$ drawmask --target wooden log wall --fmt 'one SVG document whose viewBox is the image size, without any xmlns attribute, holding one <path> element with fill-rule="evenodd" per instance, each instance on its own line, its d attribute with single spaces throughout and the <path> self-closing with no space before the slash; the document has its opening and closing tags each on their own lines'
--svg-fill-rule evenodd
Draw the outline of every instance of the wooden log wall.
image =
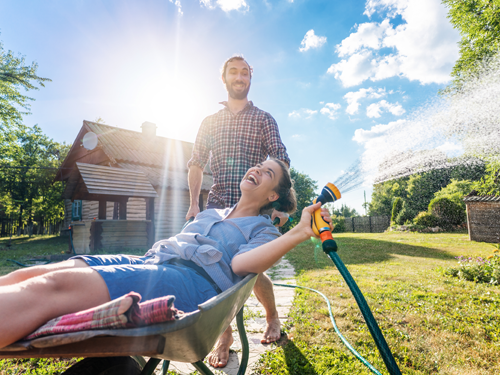
<svg viewBox="0 0 500 375">
<path fill-rule="evenodd" d="M 91 221 L 81 221 L 79 222 L 72 222 L 71 224 L 72 228 L 72 232 L 73 244 L 76 254 L 90 254 L 90 247 L 89 249 L 90 241 L 90 231 Z"/>
<path fill-rule="evenodd" d="M 147 221 L 143 220 L 97 220 L 102 230 L 100 234 L 100 248 L 112 252 L 118 252 L 125 248 L 130 249 L 136 249 L 147 250 Z"/>
<path fill-rule="evenodd" d="M 345 218 L 345 222 L 346 232 L 371 233 L 377 233 L 384 232 L 390 225 L 390 216 L 367 216 L 365 217 L 353 217 Z"/>
<path fill-rule="evenodd" d="M 179 190 L 173 190 L 167 189 L 162 192 L 157 191 L 159 197 L 155 199 L 155 241 L 171 237 L 180 232 L 186 221 L 185 217 L 189 208 L 189 191 Z"/>
<path fill-rule="evenodd" d="M 468 225 L 469 233 L 469 237 L 471 241 L 485 242 L 490 243 L 500 243 L 500 202 L 466 202 Z"/>
</svg>

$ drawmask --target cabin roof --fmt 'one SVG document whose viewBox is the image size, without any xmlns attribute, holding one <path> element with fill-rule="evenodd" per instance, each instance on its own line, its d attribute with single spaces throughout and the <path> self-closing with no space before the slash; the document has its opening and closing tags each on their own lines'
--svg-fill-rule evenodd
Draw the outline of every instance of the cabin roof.
<svg viewBox="0 0 500 375">
<path fill-rule="evenodd" d="M 116 168 L 98 165 L 81 163 L 76 162 L 76 167 L 72 172 L 63 194 L 64 199 L 79 196 L 82 200 L 84 196 L 101 195 L 131 197 L 156 198 L 158 195 L 146 176 L 141 171 L 132 171 L 121 168 Z"/>
<path fill-rule="evenodd" d="M 500 196 L 488 195 L 484 195 L 480 196 L 476 195 L 470 195 L 463 198 L 463 199 L 466 203 L 473 202 L 500 202 Z"/>
<path fill-rule="evenodd" d="M 68 181 L 77 163 L 100 165 L 124 169 L 138 173 L 143 173 L 154 187 L 189 189 L 187 177 L 187 163 L 191 156 L 193 143 L 157 136 L 148 136 L 141 132 L 116 127 L 84 120 L 83 125 L 70 150 L 57 173 L 56 180 Z M 88 150 L 83 147 L 84 135 L 90 132 L 97 134 L 97 144 L 94 149 Z M 212 184 L 212 178 L 208 164 L 204 171 L 202 186 L 202 191 L 209 191 Z"/>
</svg>

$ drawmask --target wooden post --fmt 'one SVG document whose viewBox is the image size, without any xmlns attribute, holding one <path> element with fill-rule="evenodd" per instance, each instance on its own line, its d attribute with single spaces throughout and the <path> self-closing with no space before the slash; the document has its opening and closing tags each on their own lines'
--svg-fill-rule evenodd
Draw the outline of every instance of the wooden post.
<svg viewBox="0 0 500 375">
<path fill-rule="evenodd" d="M 470 216 L 469 205 L 470 204 L 466 203 L 466 209 L 467 223 L 469 238 L 470 241 L 472 241 L 471 225 Z"/>
<path fill-rule="evenodd" d="M 119 205 L 118 202 L 114 202 L 113 213 L 113 220 L 118 220 L 118 209 Z"/>
<path fill-rule="evenodd" d="M 355 221 L 353 216 L 352 219 L 352 231 L 355 232 Z"/>
<path fill-rule="evenodd" d="M 93 221 L 91 222 L 90 233 L 90 241 L 89 246 L 91 253 L 95 253 L 96 251 L 102 247 L 101 242 L 102 226 L 102 222 L 98 221 Z"/>
<path fill-rule="evenodd" d="M 145 198 L 146 200 L 146 220 L 150 221 L 147 228 L 148 241 L 147 243 L 149 248 L 151 248 L 155 242 L 155 225 L 154 198 Z"/>
<path fill-rule="evenodd" d="M 369 216 L 369 230 L 371 234 L 372 232 L 372 225 L 371 216 Z"/>
<path fill-rule="evenodd" d="M 102 220 L 106 220 L 106 200 L 102 199 L 99 200 L 98 213 L 98 219 Z"/>
<path fill-rule="evenodd" d="M 119 201 L 119 220 L 127 220 L 127 205 L 128 197 L 123 200 Z"/>
</svg>

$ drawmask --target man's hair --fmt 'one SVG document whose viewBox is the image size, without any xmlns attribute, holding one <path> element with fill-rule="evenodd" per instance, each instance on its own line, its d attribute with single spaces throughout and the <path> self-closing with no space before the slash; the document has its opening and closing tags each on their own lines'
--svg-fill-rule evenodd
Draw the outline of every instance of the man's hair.
<svg viewBox="0 0 500 375">
<path fill-rule="evenodd" d="M 221 70 L 222 77 L 226 78 L 225 76 L 227 68 L 228 63 L 229 63 L 236 60 L 243 61 L 248 65 L 249 69 L 250 78 L 252 77 L 253 69 L 250 65 L 245 59 L 242 55 L 234 55 L 225 61 Z"/>
<path fill-rule="evenodd" d="M 281 168 L 282 172 L 282 176 L 280 180 L 275 188 L 275 192 L 278 194 L 279 198 L 275 201 L 268 204 L 261 208 L 260 212 L 263 213 L 263 212 L 273 208 L 281 212 L 286 212 L 292 215 L 296 210 L 297 206 L 296 193 L 293 187 L 294 182 L 291 177 L 290 171 L 287 165 L 282 161 L 278 159 L 271 157 L 270 160 L 275 161 Z"/>
</svg>

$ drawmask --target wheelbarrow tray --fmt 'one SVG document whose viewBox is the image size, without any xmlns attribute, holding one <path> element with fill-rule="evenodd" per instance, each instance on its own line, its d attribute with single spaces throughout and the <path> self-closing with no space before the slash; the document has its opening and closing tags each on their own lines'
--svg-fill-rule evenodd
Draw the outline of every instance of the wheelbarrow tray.
<svg viewBox="0 0 500 375">
<path fill-rule="evenodd" d="M 92 330 L 47 336 L 27 341 L 19 341 L 0 350 L 0 358 L 79 357 L 141 356 L 143 356 L 172 361 L 194 363 L 203 360 L 213 347 L 220 336 L 239 312 L 242 320 L 242 309 L 252 290 L 256 280 L 256 274 L 249 274 L 240 282 L 219 295 L 199 305 L 198 310 L 187 314 L 175 321 L 138 328 L 120 329 Z M 247 336 L 243 331 L 245 342 Z M 240 331 L 245 328 L 238 327 Z"/>
</svg>

